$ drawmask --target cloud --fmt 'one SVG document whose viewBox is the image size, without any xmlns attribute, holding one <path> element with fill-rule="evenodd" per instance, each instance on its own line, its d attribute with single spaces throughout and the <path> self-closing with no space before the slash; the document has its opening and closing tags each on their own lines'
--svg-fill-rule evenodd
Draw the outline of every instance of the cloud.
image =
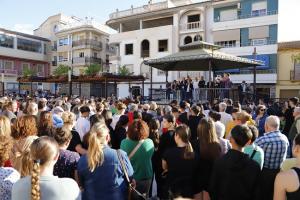
<svg viewBox="0 0 300 200">
<path fill-rule="evenodd" d="M 33 24 L 15 24 L 13 28 L 14 31 L 20 32 L 28 34 L 33 34 L 34 27 Z"/>
</svg>

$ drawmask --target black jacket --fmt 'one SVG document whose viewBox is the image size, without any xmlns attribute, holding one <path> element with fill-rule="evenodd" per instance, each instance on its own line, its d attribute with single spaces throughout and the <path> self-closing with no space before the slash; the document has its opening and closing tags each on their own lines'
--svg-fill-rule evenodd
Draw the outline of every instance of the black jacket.
<svg viewBox="0 0 300 200">
<path fill-rule="evenodd" d="M 254 161 L 249 158 L 249 156 L 241 152 L 234 150 L 229 150 L 227 154 L 226 154 L 216 161 L 212 173 L 209 191 L 212 200 L 254 200 L 259 199 L 259 180 L 261 171 L 259 165 Z"/>
<path fill-rule="evenodd" d="M 200 120 L 205 116 L 189 116 L 188 122 L 187 126 L 188 125 L 191 131 L 191 135 L 190 140 L 192 141 L 197 139 L 197 130 Z"/>
<path fill-rule="evenodd" d="M 286 121 L 284 129 L 283 128 L 283 133 L 286 135 L 288 135 L 291 127 L 294 121 L 293 112 L 294 112 L 294 108 L 288 108 L 284 114 L 285 119 Z"/>
</svg>

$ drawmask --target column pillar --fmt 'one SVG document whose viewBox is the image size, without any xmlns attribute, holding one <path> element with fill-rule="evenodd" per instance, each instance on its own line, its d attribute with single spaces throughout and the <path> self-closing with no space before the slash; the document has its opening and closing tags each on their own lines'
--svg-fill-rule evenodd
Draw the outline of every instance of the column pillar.
<svg viewBox="0 0 300 200">
<path fill-rule="evenodd" d="M 144 29 L 143 28 L 143 21 L 141 19 L 139 23 L 140 23 L 140 30 Z"/>
<path fill-rule="evenodd" d="M 119 28 L 119 33 L 122 33 L 123 32 L 122 28 L 123 30 L 123 26 L 121 22 Z"/>
</svg>

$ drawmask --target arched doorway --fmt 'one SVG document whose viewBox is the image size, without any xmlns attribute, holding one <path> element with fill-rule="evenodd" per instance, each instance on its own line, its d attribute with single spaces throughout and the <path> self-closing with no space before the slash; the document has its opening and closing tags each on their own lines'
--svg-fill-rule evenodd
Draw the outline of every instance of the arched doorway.
<svg viewBox="0 0 300 200">
<path fill-rule="evenodd" d="M 148 40 L 143 40 L 141 44 L 141 56 L 142 58 L 149 57 L 150 57 L 150 44 Z"/>
<path fill-rule="evenodd" d="M 193 41 L 192 37 L 188 36 L 186 36 L 184 40 L 184 44 L 188 44 L 193 42 Z"/>
</svg>

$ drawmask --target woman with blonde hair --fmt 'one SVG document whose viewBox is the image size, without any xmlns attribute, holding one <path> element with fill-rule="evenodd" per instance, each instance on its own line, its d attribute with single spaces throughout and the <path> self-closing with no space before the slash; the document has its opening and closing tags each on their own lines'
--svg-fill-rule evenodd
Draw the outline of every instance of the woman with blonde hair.
<svg viewBox="0 0 300 200">
<path fill-rule="evenodd" d="M 215 129 L 215 124 L 212 119 L 206 119 L 201 119 L 197 129 L 198 139 L 194 141 L 193 146 L 195 153 L 195 157 L 197 164 L 196 168 L 195 181 L 195 194 L 196 192 L 195 198 L 198 199 L 205 200 L 209 199 L 209 193 L 208 195 L 210 177 L 211 177 L 213 165 L 215 160 L 220 157 L 222 153 L 222 149 Z"/>
<path fill-rule="evenodd" d="M 20 176 L 20 174 L 14 168 L 5 166 L 5 164 L 9 158 L 9 154 L 12 146 L 11 139 L 12 138 L 2 135 L 0 137 L 0 198 L 6 200 L 12 199 L 11 198 L 11 193 L 12 187 L 15 182 L 19 180 Z"/>
<path fill-rule="evenodd" d="M 126 199 L 127 193 L 127 183 L 125 179 L 124 171 L 122 169 L 122 163 L 123 163 L 129 177 L 133 176 L 133 170 L 129 160 L 125 152 L 119 149 L 119 155 L 117 151 L 112 149 L 108 145 L 110 138 L 109 131 L 105 124 L 101 123 L 97 123 L 91 128 L 89 140 L 89 145 L 88 149 L 87 154 L 82 156 L 79 161 L 77 167 L 80 182 L 83 188 L 82 198 L 83 200 L 92 199 L 108 199 L 113 200 Z"/>
<path fill-rule="evenodd" d="M 0 136 L 11 136 L 11 125 L 10 121 L 7 117 L 3 116 L 0 116 Z"/>
<path fill-rule="evenodd" d="M 86 153 L 86 149 L 83 148 L 83 145 L 81 141 L 79 133 L 75 130 L 76 118 L 75 114 L 71 112 L 64 112 L 62 115 L 63 125 L 64 123 L 63 128 L 65 128 L 71 131 L 72 137 L 72 138 L 68 147 L 67 150 L 71 151 L 76 152 L 82 155 Z"/>
<path fill-rule="evenodd" d="M 31 162 L 30 153 L 30 146 L 33 141 L 38 138 L 37 135 L 37 127 L 36 120 L 35 116 L 29 115 L 25 115 L 19 118 L 18 118 L 15 124 L 12 128 L 13 146 L 11 155 L 10 160 L 11 158 L 12 166 L 16 169 L 17 169 L 21 175 L 21 177 L 26 176 L 30 173 L 31 169 L 31 165 L 29 163 Z"/>
<path fill-rule="evenodd" d="M 20 200 L 18 199 L 27 200 L 41 200 L 39 199 L 48 200 L 66 200 L 64 199 L 73 200 L 80 200 L 80 192 L 79 188 L 77 184 L 73 179 L 67 178 L 59 178 L 53 175 L 53 169 L 59 155 L 59 149 L 58 145 L 54 139 L 48 136 L 44 136 L 35 140 L 32 144 L 30 149 L 30 154 L 32 158 L 33 169 L 30 176 L 24 177 L 14 184 L 12 191 L 12 200 Z"/>
</svg>

